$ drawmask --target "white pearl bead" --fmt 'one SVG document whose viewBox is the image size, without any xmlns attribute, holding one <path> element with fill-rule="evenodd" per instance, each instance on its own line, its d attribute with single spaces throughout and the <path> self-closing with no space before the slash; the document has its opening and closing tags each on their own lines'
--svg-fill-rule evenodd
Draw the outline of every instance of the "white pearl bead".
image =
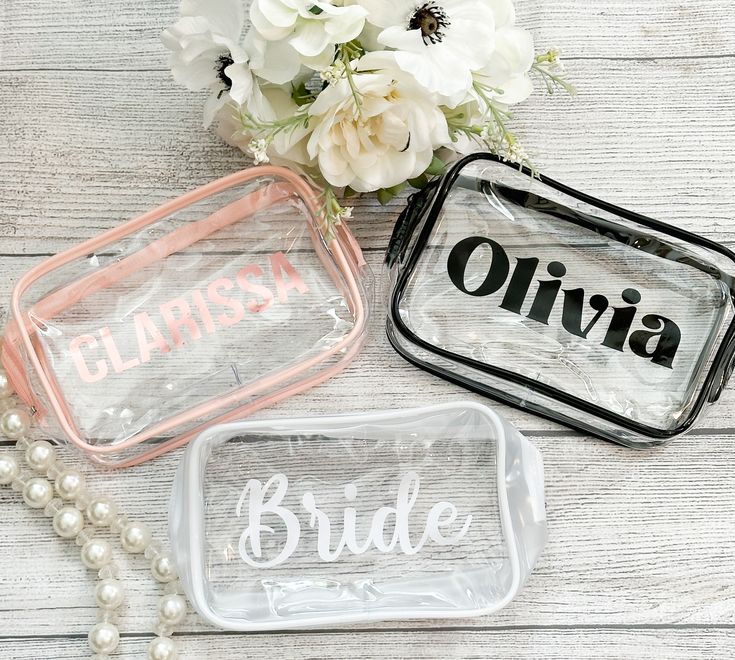
<svg viewBox="0 0 735 660">
<path fill-rule="evenodd" d="M 18 464 L 14 457 L 8 454 L 2 454 L 0 457 L 0 485 L 8 485 L 17 477 L 20 471 Z"/>
<path fill-rule="evenodd" d="M 144 552 L 146 548 L 151 542 L 151 533 L 144 524 L 140 523 L 131 522 L 124 527 L 121 533 L 121 543 L 124 550 L 132 554 L 140 553 Z"/>
<path fill-rule="evenodd" d="M 45 475 L 48 469 L 56 461 L 56 450 L 48 441 L 34 441 L 28 448 L 25 455 L 26 461 L 30 468 L 36 472 Z"/>
<path fill-rule="evenodd" d="M 151 563 L 151 571 L 154 577 L 158 582 L 165 583 L 171 582 L 177 579 L 177 573 L 172 558 L 166 554 L 161 554 L 154 558 Z"/>
<path fill-rule="evenodd" d="M 64 507 L 54 515 L 53 522 L 53 528 L 58 535 L 63 538 L 74 538 L 81 532 L 84 526 L 84 517 L 78 510 L 72 507 Z"/>
<path fill-rule="evenodd" d="M 30 427 L 30 417 L 26 411 L 18 408 L 11 408 L 3 413 L 0 417 L 0 431 L 6 436 L 11 439 L 15 439 L 19 438 L 27 433 Z"/>
<path fill-rule="evenodd" d="M 99 582 L 95 590 L 95 595 L 96 601 L 99 607 L 105 610 L 113 610 L 119 608 L 122 604 L 124 600 L 124 591 L 122 585 L 118 580 L 112 579 L 105 579 Z"/>
<path fill-rule="evenodd" d="M 116 626 L 107 622 L 103 622 L 95 625 L 90 631 L 88 637 L 89 646 L 93 653 L 104 654 L 109 654 L 115 651 L 119 643 L 119 632 Z"/>
<path fill-rule="evenodd" d="M 83 489 L 85 484 L 84 477 L 77 470 L 65 470 L 55 479 L 55 488 L 58 495 L 64 500 L 74 500 Z"/>
<path fill-rule="evenodd" d="M 164 596 L 159 600 L 158 615 L 161 622 L 167 625 L 175 626 L 181 623 L 186 616 L 187 610 L 186 600 L 181 596 L 172 594 Z"/>
<path fill-rule="evenodd" d="M 36 509 L 43 509 L 51 500 L 53 496 L 53 489 L 50 483 L 44 479 L 40 478 L 33 478 L 27 482 L 23 490 L 23 498 L 27 505 Z"/>
<path fill-rule="evenodd" d="M 90 502 L 86 510 L 87 516 L 91 524 L 97 526 L 105 526 L 110 525 L 116 515 L 117 511 L 116 507 L 110 499 L 105 497 L 97 497 Z"/>
<path fill-rule="evenodd" d="M 148 660 L 176 660 L 178 657 L 178 652 L 175 644 L 171 638 L 165 637 L 157 637 L 152 640 L 148 649 Z"/>
<path fill-rule="evenodd" d="M 2 369 L 0 369 L 0 400 L 8 397 L 13 394 L 13 390 L 6 372 Z"/>
<path fill-rule="evenodd" d="M 112 558 L 112 550 L 110 545 L 107 541 L 99 539 L 91 539 L 82 546 L 81 555 L 81 559 L 85 566 L 92 569 L 99 569 L 110 562 Z"/>
</svg>

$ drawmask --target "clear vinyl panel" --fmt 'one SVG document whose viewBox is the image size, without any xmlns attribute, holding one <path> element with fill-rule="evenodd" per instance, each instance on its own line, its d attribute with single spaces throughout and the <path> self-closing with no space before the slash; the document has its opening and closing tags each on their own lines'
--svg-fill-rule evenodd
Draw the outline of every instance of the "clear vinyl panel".
<svg viewBox="0 0 735 660">
<path fill-rule="evenodd" d="M 299 365 L 312 365 L 303 372 L 314 372 L 314 360 L 339 348 L 362 321 L 356 320 L 356 301 L 344 278 L 344 270 L 322 238 L 305 202 L 287 181 L 262 176 L 248 182 L 224 188 L 139 229 L 115 238 L 97 251 L 65 263 L 34 282 L 22 296 L 23 313 L 35 350 L 55 396 L 78 435 L 89 445 L 115 445 L 170 420 L 179 419 L 211 401 L 214 407 L 191 418 L 206 419 L 217 408 L 228 409 L 271 390 L 281 382 L 298 380 Z"/>
<path fill-rule="evenodd" d="M 527 441 L 478 404 L 453 404 L 429 409 L 316 420 L 254 422 L 216 427 L 193 443 L 177 477 L 172 503 L 171 539 L 188 593 L 204 618 L 220 626 L 235 629 L 273 629 L 349 621 L 436 616 L 464 616 L 492 611 L 506 604 L 524 581 L 544 545 L 546 532 L 543 499 L 543 475 L 538 453 Z"/>
<path fill-rule="evenodd" d="M 710 394 L 704 387 L 733 318 L 731 259 L 709 249 L 630 219 L 562 188 L 546 184 L 504 164 L 480 158 L 466 164 L 426 218 L 422 236 L 397 275 L 394 316 L 388 330 L 399 350 L 428 368 L 481 391 L 631 445 L 644 446 L 662 441 L 690 423 Z"/>
</svg>

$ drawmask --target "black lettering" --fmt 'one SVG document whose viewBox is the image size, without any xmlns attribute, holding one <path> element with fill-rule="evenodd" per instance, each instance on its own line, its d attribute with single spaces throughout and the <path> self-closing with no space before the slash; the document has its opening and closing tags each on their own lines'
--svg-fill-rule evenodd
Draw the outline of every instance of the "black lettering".
<svg viewBox="0 0 735 660">
<path fill-rule="evenodd" d="M 500 307 L 517 314 L 521 314 L 522 307 L 539 263 L 539 259 L 535 258 L 518 258 L 517 263 Z"/>
<path fill-rule="evenodd" d="M 562 323 L 564 328 L 572 334 L 586 339 L 589 333 L 595 326 L 603 314 L 609 308 L 609 301 L 605 296 L 599 295 L 593 295 L 590 299 L 589 305 L 597 312 L 589 323 L 582 329 L 582 311 L 584 304 L 584 289 L 578 288 L 579 289 L 564 290 L 564 303 L 562 315 Z"/>
<path fill-rule="evenodd" d="M 490 239 L 482 237 L 469 237 L 459 242 L 452 250 L 448 258 L 447 267 L 450 278 L 454 285 L 461 291 L 469 295 L 480 297 L 490 295 L 498 291 L 506 281 L 510 267 L 507 255 L 502 247 L 496 242 Z M 472 292 L 467 289 L 465 283 L 466 268 L 469 260 L 476 249 L 483 244 L 490 246 L 492 251 L 492 260 L 486 278 L 480 286 Z"/>
<path fill-rule="evenodd" d="M 561 285 L 561 280 L 545 281 L 539 280 L 539 287 L 535 297 L 530 311 L 527 317 L 538 322 L 548 325 L 548 320 L 558 295 Z M 566 273 L 566 267 L 559 262 L 551 262 L 547 268 L 547 272 L 552 276 L 562 278 Z"/>
<path fill-rule="evenodd" d="M 664 317 L 656 315 L 645 315 L 642 320 L 643 325 L 653 331 L 639 330 L 632 333 L 629 342 L 631 348 L 636 355 L 646 358 L 650 358 L 653 363 L 671 369 L 676 354 L 681 340 L 681 332 L 678 326 L 672 321 Z M 654 350 L 648 351 L 648 345 L 654 337 L 659 337 Z"/>
<path fill-rule="evenodd" d="M 603 341 L 603 345 L 623 353 L 626 340 L 630 331 L 633 321 L 637 313 L 637 308 L 633 306 L 632 307 L 614 308 L 613 316 L 605 338 Z M 626 289 L 622 295 L 623 301 L 631 305 L 637 305 L 641 299 L 640 293 L 634 289 Z"/>
<path fill-rule="evenodd" d="M 626 339 L 634 355 L 649 359 L 655 364 L 671 369 L 681 341 L 681 329 L 672 321 L 662 316 L 651 314 L 644 316 L 641 323 L 648 329 L 631 332 L 641 298 L 640 292 L 633 288 L 627 288 L 620 295 L 626 307 L 613 307 L 613 314 L 602 344 L 611 349 L 621 352 L 625 351 Z M 496 293 L 504 286 L 510 273 L 510 265 L 508 255 L 500 244 L 488 238 L 476 236 L 466 238 L 455 245 L 448 257 L 447 266 L 449 277 L 456 288 L 468 295 L 482 297 Z M 585 312 L 585 292 L 583 288 L 563 289 L 564 298 L 561 319 L 564 329 L 571 334 L 586 339 L 599 322 L 601 317 L 610 307 L 610 302 L 605 295 L 591 295 L 588 306 L 595 312 L 590 321 L 583 327 Z M 538 258 L 518 258 L 500 307 L 520 316 L 540 262 Z M 557 279 L 549 281 L 540 280 L 527 318 L 548 325 L 551 314 L 557 301 L 563 278 L 567 272 L 565 264 L 554 260 L 547 267 L 548 274 Z M 466 287 L 467 265 L 477 249 L 482 245 L 490 246 L 491 260 L 482 283 L 472 291 Z M 656 340 L 654 345 L 649 348 L 652 340 Z"/>
</svg>

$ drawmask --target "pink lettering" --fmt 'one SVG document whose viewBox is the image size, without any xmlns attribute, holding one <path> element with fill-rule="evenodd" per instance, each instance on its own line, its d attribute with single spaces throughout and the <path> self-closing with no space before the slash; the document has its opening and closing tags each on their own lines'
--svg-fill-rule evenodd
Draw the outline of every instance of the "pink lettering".
<svg viewBox="0 0 735 660">
<path fill-rule="evenodd" d="M 163 353 L 168 353 L 171 349 L 166 342 L 162 334 L 147 312 L 139 312 L 134 317 L 134 321 L 141 362 L 146 363 L 150 361 L 151 357 L 151 349 L 156 349 Z M 148 337 L 151 338 L 150 342 Z"/>
<path fill-rule="evenodd" d="M 245 312 L 242 303 L 234 299 L 224 296 L 218 292 L 219 287 L 230 291 L 234 286 L 233 282 L 227 278 L 221 278 L 210 283 L 208 290 L 208 296 L 211 301 L 234 311 L 234 316 L 229 316 L 225 314 L 218 315 L 218 321 L 224 326 L 230 326 L 239 323 L 244 317 Z"/>
<path fill-rule="evenodd" d="M 86 383 L 96 383 L 112 373 L 121 373 L 151 361 L 155 353 L 166 354 L 193 341 L 201 340 L 203 333 L 214 334 L 219 327 L 231 326 L 243 321 L 247 312 L 255 314 L 269 309 L 276 300 L 280 303 L 288 303 L 288 292 L 293 289 L 304 295 L 310 289 L 282 251 L 269 256 L 269 264 L 275 288 L 270 283 L 266 287 L 264 270 L 258 265 L 250 264 L 241 268 L 234 278 L 221 277 L 186 294 L 159 305 L 160 319 L 146 311 L 134 313 L 128 332 L 107 326 L 100 328 L 98 336 L 84 334 L 71 339 L 69 346 L 70 356 L 81 380 Z M 138 355 L 127 358 L 122 358 L 119 346 L 127 347 L 127 342 L 117 345 L 121 337 L 134 332 Z M 85 351 L 102 348 L 106 349 L 106 359 L 88 360 Z M 226 293 L 234 290 L 251 295 L 230 296 Z M 220 313 L 216 314 L 212 305 L 218 305 Z"/>
<path fill-rule="evenodd" d="M 296 288 L 302 294 L 308 292 L 308 288 L 301 278 L 296 270 L 283 253 L 280 251 L 270 256 L 271 266 L 277 288 L 279 303 L 286 303 L 288 300 L 288 290 Z M 284 273 L 288 276 L 289 282 L 284 279 Z"/>
<path fill-rule="evenodd" d="M 113 367 L 116 373 L 120 373 L 137 366 L 141 363 L 138 358 L 132 358 L 124 363 L 108 327 L 102 327 L 99 332 Z"/>
<path fill-rule="evenodd" d="M 101 359 L 95 363 L 96 369 L 95 373 L 91 372 L 81 352 L 81 347 L 85 346 L 91 349 L 96 348 L 98 344 L 97 339 L 91 335 L 80 335 L 71 340 L 69 348 L 71 357 L 81 379 L 87 383 L 93 383 L 101 380 L 105 378 L 107 374 L 108 368 L 106 361 Z"/>
<path fill-rule="evenodd" d="M 180 331 L 181 327 L 186 327 L 192 339 L 197 340 L 201 338 L 201 333 L 195 321 L 191 317 L 191 312 L 188 303 L 182 298 L 176 298 L 160 306 L 160 312 L 167 326 L 172 340 L 175 346 L 179 347 L 184 345 L 184 340 Z M 175 309 L 179 311 L 180 317 L 176 318 L 173 313 Z"/>
<path fill-rule="evenodd" d="M 247 304 L 249 310 L 254 313 L 259 313 L 270 307 L 273 301 L 273 294 L 270 289 L 261 284 L 255 283 L 248 279 L 249 274 L 260 279 L 263 275 L 263 271 L 258 265 L 249 265 L 241 269 L 237 275 L 236 281 L 242 290 L 259 295 L 263 302 L 260 302 L 256 299 L 250 299 Z"/>
<path fill-rule="evenodd" d="M 207 333 L 211 334 L 215 332 L 215 326 L 210 312 L 201 291 L 197 289 L 192 292 L 192 297 L 197 308 Z"/>
</svg>

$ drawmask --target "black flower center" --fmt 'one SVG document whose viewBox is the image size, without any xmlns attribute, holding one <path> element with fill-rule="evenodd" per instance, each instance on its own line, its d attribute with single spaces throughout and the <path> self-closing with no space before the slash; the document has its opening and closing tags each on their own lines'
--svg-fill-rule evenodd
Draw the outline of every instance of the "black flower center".
<svg viewBox="0 0 735 660">
<path fill-rule="evenodd" d="M 234 63 L 233 59 L 229 53 L 227 53 L 219 56 L 215 64 L 215 69 L 218 78 L 228 91 L 232 86 L 232 81 L 226 73 L 225 69 Z"/>
<path fill-rule="evenodd" d="M 432 1 L 419 6 L 411 17 L 409 23 L 409 29 L 413 30 L 420 29 L 423 41 L 426 45 L 435 44 L 442 41 L 444 37 L 444 31 L 450 24 L 448 17 L 441 7 L 437 3 Z"/>
</svg>

